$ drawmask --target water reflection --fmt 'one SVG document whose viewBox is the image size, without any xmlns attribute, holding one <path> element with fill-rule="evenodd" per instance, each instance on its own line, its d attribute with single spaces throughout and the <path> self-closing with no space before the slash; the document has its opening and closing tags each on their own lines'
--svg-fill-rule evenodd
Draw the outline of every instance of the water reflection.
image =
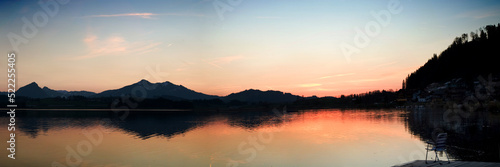
<svg viewBox="0 0 500 167">
<path fill-rule="evenodd" d="M 492 161 L 496 162 L 500 161 L 500 114 L 496 114 L 489 112 L 472 112 L 465 114 L 461 114 L 457 112 L 453 112 L 440 110 L 417 110 L 409 112 L 406 123 L 410 133 L 425 141 L 433 140 L 437 133 L 442 132 L 448 133 L 448 150 L 451 156 L 458 160 L 477 161 Z"/>
<path fill-rule="evenodd" d="M 343 121 L 348 120 L 369 120 L 373 122 L 395 122 L 393 121 L 403 122 L 404 118 L 405 112 L 387 112 L 387 110 L 338 110 L 339 112 L 334 115 L 324 113 L 332 110 L 307 110 L 299 112 L 288 112 L 284 115 L 266 111 L 218 113 L 208 113 L 200 112 L 194 114 L 190 113 L 168 112 L 164 113 L 160 112 L 143 112 L 139 111 L 128 114 L 125 120 L 120 120 L 118 115 L 112 112 L 98 111 L 61 111 L 23 111 L 17 113 L 19 123 L 19 129 L 35 139 L 41 133 L 47 132 L 50 129 L 62 129 L 70 127 L 85 128 L 90 126 L 101 125 L 115 128 L 119 128 L 141 139 L 147 139 L 154 136 L 162 136 L 168 138 L 183 133 L 211 122 L 224 121 L 230 126 L 239 127 L 249 130 L 254 130 L 262 127 L 275 126 L 281 126 L 287 121 L 309 118 L 318 118 L 322 119 L 329 118 L 335 119 L 339 118 Z"/>
<path fill-rule="evenodd" d="M 16 115 L 19 133 L 18 143 L 23 143 L 18 150 L 30 150 L 19 155 L 27 159 L 32 160 L 32 164 L 22 164 L 26 166 L 41 164 L 49 164 L 53 161 L 65 162 L 66 146 L 74 146 L 86 138 L 81 134 L 83 129 L 104 129 L 105 141 L 85 159 L 81 166 L 109 165 L 116 166 L 225 166 L 229 163 L 236 163 L 240 166 L 389 166 L 417 159 L 423 159 L 425 154 L 423 141 L 432 139 L 433 132 L 444 131 L 449 134 L 450 156 L 462 160 L 499 161 L 500 139 L 499 134 L 500 129 L 499 116 L 487 113 L 480 113 L 469 116 L 458 124 L 446 123 L 443 119 L 443 111 L 434 111 L 424 110 L 420 111 L 382 110 L 348 110 L 331 109 L 327 110 L 310 110 L 286 113 L 282 115 L 267 111 L 223 113 L 198 113 L 132 112 L 123 120 L 112 112 L 82 111 L 38 111 L 20 112 Z M 251 145 L 252 139 L 262 138 L 262 133 L 269 141 L 256 140 L 258 147 Z M 4 124 L 8 121 L 6 117 L 1 117 L 0 123 Z M 5 130 L 0 130 L 3 137 Z M 16 161 L 12 163 L 20 163 L 24 161 Z M 6 159 L 0 158 L 2 162 Z"/>
<path fill-rule="evenodd" d="M 231 113 L 211 113 L 201 112 L 195 113 L 169 112 L 144 112 L 138 111 L 134 112 L 130 112 L 124 120 L 119 119 L 119 115 L 112 112 L 102 111 L 69 111 L 60 110 L 56 111 L 17 111 L 17 116 L 20 130 L 35 139 L 40 134 L 46 132 L 50 129 L 62 129 L 72 127 L 81 128 L 85 128 L 90 126 L 101 125 L 114 128 L 119 128 L 141 139 L 147 139 L 154 136 L 160 136 L 168 138 L 181 134 L 211 122 L 223 121 L 232 126 L 245 128 L 250 130 L 264 126 L 277 126 L 283 123 L 286 116 L 279 115 L 266 111 Z"/>
</svg>

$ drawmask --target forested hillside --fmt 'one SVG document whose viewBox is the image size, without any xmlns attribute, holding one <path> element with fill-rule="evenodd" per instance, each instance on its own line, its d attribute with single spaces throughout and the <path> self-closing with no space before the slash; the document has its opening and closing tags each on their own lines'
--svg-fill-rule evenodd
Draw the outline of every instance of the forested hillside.
<svg viewBox="0 0 500 167">
<path fill-rule="evenodd" d="M 468 34 L 466 33 L 456 38 L 450 46 L 439 55 L 434 54 L 434 56 L 430 59 L 421 67 L 407 77 L 403 82 L 403 89 L 410 90 L 422 90 L 432 83 L 437 83 L 449 81 L 455 78 L 463 78 L 469 85 L 480 76 L 486 76 L 490 74 L 497 77 L 500 72 L 500 24 L 497 25 L 489 25 Z"/>
</svg>

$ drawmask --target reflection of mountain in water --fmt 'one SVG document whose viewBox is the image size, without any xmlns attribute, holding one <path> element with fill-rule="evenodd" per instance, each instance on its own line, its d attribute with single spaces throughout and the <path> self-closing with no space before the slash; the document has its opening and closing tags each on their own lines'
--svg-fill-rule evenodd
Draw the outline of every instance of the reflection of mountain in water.
<svg viewBox="0 0 500 167">
<path fill-rule="evenodd" d="M 117 128 L 144 140 L 156 136 L 170 138 L 217 121 L 225 121 L 228 125 L 252 130 L 263 127 L 274 126 L 282 126 L 287 121 L 300 120 L 303 115 L 315 116 L 313 111 L 295 112 L 280 116 L 272 112 L 257 112 L 207 113 L 200 112 L 196 113 L 191 112 L 187 113 L 177 112 L 173 113 L 157 112 L 133 112 L 124 120 L 120 120 L 118 115 L 112 112 L 94 111 L 34 111 L 24 112 L 18 111 L 16 115 L 16 123 L 18 129 L 34 138 L 41 134 L 45 134 L 49 130 L 55 130 L 69 128 L 85 128 L 100 125 L 110 128 Z M 369 120 L 391 122 L 395 119 L 403 119 L 408 132 L 424 141 L 432 140 L 432 136 L 443 131 L 448 133 L 448 151 L 451 157 L 459 160 L 478 161 L 500 161 L 500 115 L 491 113 L 475 112 L 467 117 L 461 117 L 455 113 L 447 113 L 443 111 L 431 111 L 427 110 L 404 112 L 392 112 L 372 110 L 341 110 L 341 117 L 355 119 L 362 116 Z M 8 121 L 4 114 L 0 122 Z M 447 117 L 449 121 L 444 121 L 443 117 Z"/>
<path fill-rule="evenodd" d="M 500 115 L 483 112 L 478 112 L 470 113 L 471 115 L 465 115 L 461 116 L 454 112 L 434 111 L 422 110 L 420 111 L 412 111 L 408 114 L 407 125 L 409 132 L 418 137 L 424 141 L 429 141 L 440 132 L 444 132 L 448 133 L 448 151 L 451 156 L 459 160 L 476 161 L 500 161 Z"/>
<path fill-rule="evenodd" d="M 46 133 L 49 129 L 64 129 L 70 127 L 76 127 L 83 128 L 91 126 L 97 125 L 102 122 L 103 118 L 112 116 L 112 113 L 104 112 L 84 112 L 50 111 L 31 111 L 27 112 L 21 111 L 16 111 L 16 122 L 17 126 L 16 128 L 26 133 L 31 137 L 36 138 L 40 134 Z"/>
<path fill-rule="evenodd" d="M 126 119 L 125 121 L 121 121 L 117 123 L 118 127 L 139 137 L 143 139 L 147 139 L 154 136 L 163 136 L 169 138 L 179 134 L 182 134 L 195 128 L 201 126 L 205 125 L 208 121 L 209 116 L 205 115 L 200 115 L 184 114 L 180 113 L 176 114 L 159 114 L 161 113 L 151 114 L 131 113 Z"/>
<path fill-rule="evenodd" d="M 284 122 L 280 117 L 268 112 L 223 113 L 195 113 L 182 113 L 178 112 L 174 113 L 156 112 L 131 112 L 123 121 L 119 119 L 119 116 L 112 112 L 102 111 L 32 111 L 26 112 L 18 111 L 16 115 L 19 123 L 18 128 L 23 132 L 34 138 L 41 134 L 45 133 L 50 129 L 81 128 L 89 127 L 98 125 L 102 125 L 111 128 L 118 128 L 142 139 L 147 139 L 154 136 L 160 136 L 170 138 L 176 135 L 185 133 L 191 130 L 217 120 L 227 120 L 228 124 L 232 126 L 242 127 L 248 129 L 257 128 L 261 126 L 276 126 L 280 125 Z"/>
</svg>

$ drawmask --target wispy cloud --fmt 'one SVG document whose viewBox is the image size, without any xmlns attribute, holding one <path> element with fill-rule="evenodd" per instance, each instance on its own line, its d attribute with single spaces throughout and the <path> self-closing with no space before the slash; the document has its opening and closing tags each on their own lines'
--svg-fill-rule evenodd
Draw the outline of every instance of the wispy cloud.
<svg viewBox="0 0 500 167">
<path fill-rule="evenodd" d="M 315 87 L 320 86 L 323 84 L 315 83 L 310 83 L 306 84 L 300 84 L 297 86 L 302 87 Z"/>
<path fill-rule="evenodd" d="M 314 88 L 313 91 L 338 91 L 338 89 L 334 89 L 324 88 Z"/>
<path fill-rule="evenodd" d="M 139 17 L 149 19 L 152 17 L 150 16 L 155 16 L 159 14 L 149 13 L 122 13 L 124 14 L 119 14 L 103 15 L 97 15 L 85 16 L 88 17 Z"/>
<path fill-rule="evenodd" d="M 326 79 L 334 77 L 335 76 L 325 76 L 323 77 L 318 78 L 320 79 Z"/>
<path fill-rule="evenodd" d="M 105 38 L 100 38 L 97 36 L 92 34 L 88 34 L 83 40 L 88 49 L 88 53 L 84 55 L 76 57 L 76 59 L 85 59 L 98 57 L 105 56 L 128 55 L 135 54 L 144 54 L 156 50 L 161 43 L 162 42 L 130 42 L 126 40 L 121 36 L 116 35 Z"/>
<path fill-rule="evenodd" d="M 226 64 L 228 64 L 232 62 L 237 60 L 244 59 L 244 56 L 238 55 L 236 56 L 232 56 L 220 57 L 212 59 L 208 61 L 205 61 L 209 64 L 219 68 L 223 68 L 222 67 L 221 65 Z"/>
<path fill-rule="evenodd" d="M 352 75 L 357 74 L 355 73 L 342 73 L 344 74 L 339 74 L 331 75 L 318 78 L 321 79 L 325 79 L 335 77 L 340 77 Z"/>
<path fill-rule="evenodd" d="M 206 17 L 206 15 L 201 14 L 197 14 L 179 13 L 165 13 L 161 14 L 153 13 L 123 13 L 121 14 L 116 14 L 100 15 L 96 15 L 84 16 L 84 18 L 96 18 L 115 17 L 137 17 L 147 19 L 152 19 L 154 15 L 155 16 L 182 16 L 201 17 Z"/>
<path fill-rule="evenodd" d="M 346 82 L 354 83 L 358 83 L 371 82 L 380 81 L 385 79 L 379 78 L 375 78 L 373 79 L 363 79 L 353 80 L 349 80 Z"/>
</svg>

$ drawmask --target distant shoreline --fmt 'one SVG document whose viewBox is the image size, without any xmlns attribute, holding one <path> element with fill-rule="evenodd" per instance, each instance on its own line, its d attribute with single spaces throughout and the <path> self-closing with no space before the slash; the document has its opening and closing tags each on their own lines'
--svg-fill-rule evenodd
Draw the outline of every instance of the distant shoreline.
<svg viewBox="0 0 500 167">
<path fill-rule="evenodd" d="M 24 108 L 18 108 L 15 110 L 22 111 L 31 111 L 29 110 L 38 111 L 112 111 L 114 110 L 107 108 L 109 109 L 42 109 Z M 131 112 L 144 111 L 148 111 L 165 112 L 179 112 L 190 111 L 194 111 L 191 109 L 127 109 Z M 7 108 L 0 108 L 0 109 L 5 110 L 9 109 Z M 121 110 L 117 110 L 120 111 L 121 113 Z"/>
</svg>

